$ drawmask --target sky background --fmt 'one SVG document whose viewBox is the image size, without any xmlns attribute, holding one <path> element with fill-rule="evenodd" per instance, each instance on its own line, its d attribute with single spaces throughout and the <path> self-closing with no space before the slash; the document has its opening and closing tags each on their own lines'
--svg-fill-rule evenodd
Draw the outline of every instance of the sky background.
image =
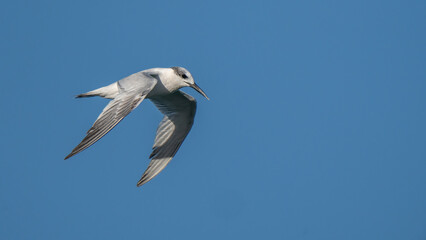
<svg viewBox="0 0 426 240">
<path fill-rule="evenodd" d="M 426 1 L 416 1 L 194 1 L 19 1 L 0 2 L 0 70 L 1 74 L 0 179 L 0 239 L 328 239 L 426 239 Z M 157 126 L 162 116 L 150 101 L 145 101 L 112 131 L 90 148 L 68 160 L 62 160 L 81 140 L 108 101 L 100 98 L 74 99 L 74 95 L 107 85 L 131 74 L 148 68 L 182 66 L 188 69 L 211 100 L 207 100 L 192 89 L 182 89 L 198 99 L 198 109 L 193 128 L 172 162 L 152 181 L 140 188 L 135 184 L 147 166 Z"/>
</svg>

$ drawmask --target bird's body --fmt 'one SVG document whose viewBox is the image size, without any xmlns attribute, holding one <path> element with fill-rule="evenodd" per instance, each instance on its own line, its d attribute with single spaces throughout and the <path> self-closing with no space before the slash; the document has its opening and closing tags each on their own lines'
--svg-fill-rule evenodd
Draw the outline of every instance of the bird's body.
<svg viewBox="0 0 426 240">
<path fill-rule="evenodd" d="M 109 85 L 77 96 L 82 97 L 100 96 L 105 98 L 112 99 L 104 109 L 89 131 L 84 139 L 73 150 L 65 159 L 67 159 L 89 147 L 101 138 L 113 128 L 146 98 L 150 99 L 165 116 L 158 127 L 152 153 L 150 157 L 152 160 L 136 186 L 140 186 L 147 182 L 157 175 L 170 161 L 176 153 L 192 126 L 195 115 L 196 107 L 196 102 L 194 98 L 178 90 L 189 85 L 208 99 L 204 92 L 195 84 L 191 75 L 186 69 L 179 67 L 173 67 L 171 68 L 154 68 L 138 72 Z"/>
</svg>

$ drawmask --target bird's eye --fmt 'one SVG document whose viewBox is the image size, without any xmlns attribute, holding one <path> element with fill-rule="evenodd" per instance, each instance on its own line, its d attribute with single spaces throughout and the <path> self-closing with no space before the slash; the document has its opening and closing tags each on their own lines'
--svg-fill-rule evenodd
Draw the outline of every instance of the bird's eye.
<svg viewBox="0 0 426 240">
<path fill-rule="evenodd" d="M 188 78 L 186 74 L 184 74 L 183 73 L 182 78 L 187 79 Z"/>
</svg>

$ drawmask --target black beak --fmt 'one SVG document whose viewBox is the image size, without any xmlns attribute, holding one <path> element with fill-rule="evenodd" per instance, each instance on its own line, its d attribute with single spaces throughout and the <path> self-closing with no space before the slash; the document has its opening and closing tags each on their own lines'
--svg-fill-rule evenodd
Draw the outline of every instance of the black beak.
<svg viewBox="0 0 426 240">
<path fill-rule="evenodd" d="M 195 84 L 191 84 L 190 87 L 192 87 L 194 89 L 202 95 L 208 100 L 209 100 L 209 99 L 202 89 L 196 84 L 194 83 Z"/>
</svg>

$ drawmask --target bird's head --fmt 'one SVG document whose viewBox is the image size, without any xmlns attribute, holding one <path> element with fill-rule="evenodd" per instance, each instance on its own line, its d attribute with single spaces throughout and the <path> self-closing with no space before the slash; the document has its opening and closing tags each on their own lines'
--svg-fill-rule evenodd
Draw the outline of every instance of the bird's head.
<svg viewBox="0 0 426 240">
<path fill-rule="evenodd" d="M 180 80 L 182 84 L 182 87 L 186 87 L 186 86 L 190 87 L 194 89 L 202 95 L 207 99 L 209 100 L 209 99 L 202 89 L 195 83 L 193 78 L 190 72 L 184 68 L 182 67 L 171 67 L 178 78 L 179 82 Z"/>
</svg>

